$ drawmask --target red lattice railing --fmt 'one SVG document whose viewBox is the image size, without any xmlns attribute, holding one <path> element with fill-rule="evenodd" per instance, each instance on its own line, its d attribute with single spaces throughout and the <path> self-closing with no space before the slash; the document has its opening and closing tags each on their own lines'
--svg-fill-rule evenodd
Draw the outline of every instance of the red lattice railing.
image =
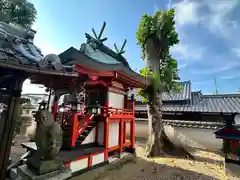
<svg viewBox="0 0 240 180">
<path fill-rule="evenodd" d="M 130 109 L 113 108 L 112 108 L 104 108 L 104 114 L 111 117 L 112 118 L 133 118 L 134 116 L 134 111 Z"/>
</svg>

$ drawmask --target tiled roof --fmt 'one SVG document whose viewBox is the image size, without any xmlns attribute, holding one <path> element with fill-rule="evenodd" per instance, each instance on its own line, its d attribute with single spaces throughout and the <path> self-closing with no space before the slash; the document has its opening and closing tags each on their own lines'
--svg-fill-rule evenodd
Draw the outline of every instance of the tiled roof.
<svg viewBox="0 0 240 180">
<path fill-rule="evenodd" d="M 58 56 L 51 54 L 44 57 L 39 48 L 38 48 L 33 44 L 33 40 L 36 32 L 30 29 L 25 29 L 19 26 L 11 24 L 7 24 L 3 22 L 0 22 L 0 67 L 4 68 L 8 68 L 25 71 L 31 73 L 53 74 L 60 75 L 66 75 L 65 71 L 69 71 L 69 67 L 67 68 L 62 64 Z M 67 72 L 68 76 L 76 74 L 71 74 L 74 70 L 70 68 L 71 73 Z"/>
<path fill-rule="evenodd" d="M 238 94 L 230 94 L 210 95 L 203 95 L 199 92 L 192 92 L 191 94 L 192 98 L 190 104 L 176 105 L 164 105 L 163 103 L 163 111 L 168 112 L 205 112 L 214 113 L 212 112 L 221 113 L 221 112 L 228 113 L 240 113 L 240 95 Z M 146 105 L 138 105 L 134 107 L 136 111 L 145 111 L 146 109 Z"/>
<path fill-rule="evenodd" d="M 181 87 L 181 91 L 180 92 L 172 93 L 163 93 L 162 96 L 162 100 L 165 101 L 180 101 L 191 100 L 191 82 L 189 81 L 184 81 L 179 83 Z M 142 97 L 137 95 L 137 91 L 139 90 L 136 89 L 134 89 L 128 92 L 129 96 L 132 94 L 136 95 L 135 96 L 135 100 L 138 101 L 142 101 Z"/>
<path fill-rule="evenodd" d="M 163 93 L 162 98 L 163 101 L 174 101 L 189 100 L 191 99 L 191 85 L 190 81 L 183 81 L 185 82 L 180 82 L 181 90 L 181 92 L 173 93 Z"/>
<path fill-rule="evenodd" d="M 209 129 L 213 129 L 215 130 L 224 127 L 225 124 L 220 122 L 216 122 L 200 121 L 195 121 L 179 120 L 171 120 L 163 119 L 163 123 L 169 125 L 176 127 L 192 128 Z M 146 118 L 135 118 L 135 120 L 137 123 L 141 123 L 146 124 L 148 123 L 148 119 Z"/>
</svg>

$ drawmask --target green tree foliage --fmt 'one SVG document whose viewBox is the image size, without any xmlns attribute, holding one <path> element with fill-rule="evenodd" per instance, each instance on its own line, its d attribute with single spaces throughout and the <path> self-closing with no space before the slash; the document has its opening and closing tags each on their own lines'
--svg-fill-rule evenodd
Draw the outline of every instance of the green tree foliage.
<svg viewBox="0 0 240 180">
<path fill-rule="evenodd" d="M 153 38 L 156 43 L 156 49 L 158 52 L 158 58 L 160 62 L 159 72 L 151 73 L 148 67 L 144 67 L 140 72 L 140 74 L 153 80 L 149 88 L 144 90 L 140 90 L 139 95 L 143 96 L 144 102 L 149 102 L 150 99 L 149 94 L 153 94 L 152 90 L 155 89 L 159 93 L 163 92 L 178 91 L 180 90 L 179 83 L 176 81 L 180 79 L 178 75 L 178 65 L 176 60 L 174 59 L 169 51 L 170 47 L 174 46 L 174 45 L 179 43 L 178 34 L 176 31 L 174 18 L 175 14 L 175 9 L 171 9 L 168 11 L 158 11 L 152 16 L 145 14 L 143 15 L 141 20 L 139 24 L 139 27 L 136 34 L 137 41 L 141 48 L 143 56 L 143 60 L 147 58 L 146 46 L 146 42 L 148 38 Z M 157 85 L 157 88 L 152 86 Z"/>
<path fill-rule="evenodd" d="M 159 53 L 159 57 L 160 57 L 164 58 L 169 52 L 169 48 L 179 43 L 178 34 L 176 31 L 174 18 L 175 14 L 175 10 L 173 9 L 168 10 L 170 11 L 158 11 L 152 16 L 145 14 L 143 15 L 139 24 L 139 27 L 137 31 L 136 36 L 138 43 L 140 46 L 142 50 L 144 60 L 146 57 L 146 40 L 151 37 L 155 39 L 158 46 Z"/>
<path fill-rule="evenodd" d="M 36 19 L 37 12 L 33 4 L 29 2 L 26 0 L 0 0 L 0 21 L 2 21 L 8 23 L 18 24 L 26 28 L 30 28 L 35 21 Z"/>
</svg>

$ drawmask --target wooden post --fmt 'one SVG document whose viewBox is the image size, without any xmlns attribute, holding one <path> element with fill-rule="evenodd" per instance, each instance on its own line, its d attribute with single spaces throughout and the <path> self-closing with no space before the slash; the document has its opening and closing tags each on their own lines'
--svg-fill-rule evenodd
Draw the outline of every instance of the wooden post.
<svg viewBox="0 0 240 180">
<path fill-rule="evenodd" d="M 126 140 L 126 122 L 124 119 L 123 124 L 123 144 L 125 144 Z M 128 98 L 126 94 L 124 97 L 124 109 L 128 109 L 126 110 L 130 109 L 128 107 Z"/>
<path fill-rule="evenodd" d="M 124 120 L 123 123 L 123 144 L 125 144 L 126 140 L 126 120 Z"/>
<path fill-rule="evenodd" d="M 7 167 L 9 163 L 9 159 L 12 143 L 13 136 L 14 132 L 14 126 L 16 121 L 17 115 L 18 115 L 16 111 L 20 104 L 20 98 L 21 94 L 22 86 L 24 79 L 16 78 L 12 81 L 14 82 L 8 82 L 12 84 L 10 84 L 10 88 L 7 89 L 8 93 L 10 93 L 10 97 L 8 105 L 7 113 L 6 118 L 3 118 L 0 123 L 0 128 L 3 128 L 3 132 L 0 136 L 0 180 L 5 180 Z"/>
<path fill-rule="evenodd" d="M 119 126 L 119 151 L 121 154 L 123 147 L 123 119 L 120 119 Z"/>
<path fill-rule="evenodd" d="M 134 150 L 135 146 L 135 112 L 134 114 L 135 109 L 134 96 L 134 94 L 131 98 L 132 102 L 132 108 L 133 118 L 130 122 L 130 136 L 131 146 Z"/>
<path fill-rule="evenodd" d="M 104 140 L 105 154 L 105 161 L 109 160 L 108 159 L 108 151 L 109 145 L 108 147 L 109 137 L 109 120 L 107 117 L 104 122 Z"/>
</svg>

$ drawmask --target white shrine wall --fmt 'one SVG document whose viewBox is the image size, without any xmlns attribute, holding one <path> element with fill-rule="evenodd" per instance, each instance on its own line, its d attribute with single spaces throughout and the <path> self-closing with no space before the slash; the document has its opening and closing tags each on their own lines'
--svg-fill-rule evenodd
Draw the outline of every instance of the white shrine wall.
<svg viewBox="0 0 240 180">
<path fill-rule="evenodd" d="M 124 107 L 124 92 L 121 91 L 123 90 L 117 90 L 114 88 L 120 89 L 124 89 L 123 85 L 122 84 L 115 81 L 112 82 L 112 87 L 109 88 L 108 95 L 108 99 L 109 107 L 116 108 L 118 108 L 123 109 Z"/>
<path fill-rule="evenodd" d="M 119 94 L 114 92 L 109 91 L 108 94 L 108 99 L 109 107 L 114 108 L 118 108 L 123 109 L 124 107 L 124 96 L 123 94 Z"/>
<path fill-rule="evenodd" d="M 104 122 L 98 122 L 98 126 L 97 124 L 98 130 L 98 135 L 97 138 L 98 136 L 97 141 L 99 144 L 100 145 L 104 145 Z"/>
<path fill-rule="evenodd" d="M 105 158 L 104 152 L 97 154 L 92 156 L 92 166 L 99 164 L 104 162 L 104 156 Z"/>
<path fill-rule="evenodd" d="M 109 133 L 108 146 L 109 148 L 119 145 L 119 123 L 117 122 L 111 122 L 109 125 Z"/>
<path fill-rule="evenodd" d="M 71 162 L 70 164 L 70 168 L 72 172 L 72 173 L 82 170 L 86 168 L 88 168 L 88 157 L 75 161 Z"/>
<path fill-rule="evenodd" d="M 91 132 L 90 132 L 86 138 L 82 143 L 83 144 L 85 144 L 94 143 L 95 141 L 96 128 L 93 128 Z"/>
</svg>

